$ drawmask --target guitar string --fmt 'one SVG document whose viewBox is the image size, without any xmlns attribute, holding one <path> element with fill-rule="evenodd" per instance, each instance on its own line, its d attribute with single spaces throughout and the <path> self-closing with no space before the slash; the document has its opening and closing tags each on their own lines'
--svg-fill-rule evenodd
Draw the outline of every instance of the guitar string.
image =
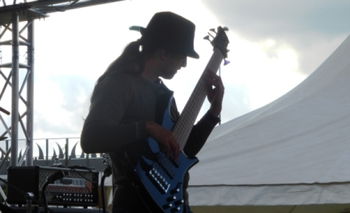
<svg viewBox="0 0 350 213">
<path fill-rule="evenodd" d="M 193 103 L 188 109 L 184 117 L 185 118 L 183 123 L 181 127 L 182 131 L 181 137 L 183 137 L 180 139 L 181 147 L 183 148 L 187 140 L 187 138 L 191 130 L 192 129 L 188 127 L 191 126 L 192 126 L 196 118 L 205 99 L 205 88 L 203 85 L 203 83 L 200 84 L 202 84 L 196 92 L 194 97 L 191 103 Z"/>
<path fill-rule="evenodd" d="M 188 127 L 193 124 L 196 118 L 205 99 L 205 94 L 206 94 L 204 82 L 204 76 L 207 71 L 211 71 L 216 72 L 219 68 L 223 58 L 222 54 L 216 50 L 214 50 L 214 53 L 209 62 L 205 70 L 201 76 L 195 88 L 180 117 L 174 129 L 174 134 L 179 144 L 181 149 L 183 149 L 187 141 L 191 128 Z"/>
<path fill-rule="evenodd" d="M 185 144 L 190 130 L 188 127 L 189 125 L 193 125 L 194 120 L 195 120 L 197 115 L 199 112 L 200 108 L 203 103 L 205 99 L 205 88 L 203 84 L 204 73 L 203 73 L 195 89 L 188 102 L 189 103 L 193 103 L 193 105 L 191 104 L 185 107 L 181 121 L 178 128 L 179 132 L 178 138 L 179 140 L 180 147 L 183 148 Z M 215 64 L 214 64 L 217 54 L 213 54 L 213 56 L 208 64 L 206 70 L 216 70 L 218 69 L 212 68 Z M 219 61 L 218 65 L 220 65 L 222 57 L 219 57 Z M 208 67 L 211 67 L 211 69 L 208 69 Z"/>
<path fill-rule="evenodd" d="M 197 115 L 196 116 L 199 107 L 200 110 L 201 105 L 204 100 L 205 96 L 205 89 L 203 85 L 203 75 L 202 75 L 191 96 L 189 100 L 187 105 L 185 107 L 179 121 L 178 126 L 176 130 L 178 134 L 178 140 L 181 148 L 183 146 L 185 142 L 186 136 L 188 133 L 188 127 L 189 125 L 193 125 L 193 121 Z"/>
</svg>

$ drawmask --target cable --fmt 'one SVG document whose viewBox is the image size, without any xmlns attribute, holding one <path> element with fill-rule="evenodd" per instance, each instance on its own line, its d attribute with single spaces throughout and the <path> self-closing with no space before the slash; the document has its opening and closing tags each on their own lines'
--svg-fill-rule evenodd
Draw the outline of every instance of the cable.
<svg viewBox="0 0 350 213">
<path fill-rule="evenodd" d="M 60 179 L 67 175 L 66 174 L 66 173 L 60 170 L 50 175 L 47 179 L 44 185 L 43 185 L 41 193 L 42 193 L 42 202 L 44 209 L 44 213 L 48 213 L 49 212 L 48 205 L 46 198 L 46 193 L 45 195 L 46 188 L 48 185 L 54 183 L 55 181 Z"/>
<path fill-rule="evenodd" d="M 103 173 L 103 175 L 101 179 L 101 191 L 102 205 L 103 213 L 106 213 L 106 208 L 105 195 L 104 186 L 105 178 L 110 176 L 112 174 L 112 170 L 110 165 L 106 165 L 106 167 Z"/>
</svg>

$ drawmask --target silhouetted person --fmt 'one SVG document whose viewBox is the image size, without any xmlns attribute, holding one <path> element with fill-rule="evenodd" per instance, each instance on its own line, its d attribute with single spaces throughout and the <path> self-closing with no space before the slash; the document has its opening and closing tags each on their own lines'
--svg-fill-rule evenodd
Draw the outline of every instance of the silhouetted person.
<svg viewBox="0 0 350 213">
<path fill-rule="evenodd" d="M 85 121 L 81 137 L 81 144 L 84 151 L 88 153 L 110 153 L 113 167 L 113 180 L 116 185 L 113 204 L 113 212 L 123 213 L 140 212 L 157 212 L 153 208 L 153 204 L 147 201 L 140 192 L 136 182 L 132 176 L 132 166 L 127 162 L 131 161 L 125 157 L 131 153 L 138 155 L 148 152 L 145 140 L 149 137 L 156 139 L 162 150 L 175 160 L 181 150 L 172 132 L 162 127 L 161 122 L 165 108 L 160 102 L 165 97 L 170 97 L 172 93 L 162 82 L 160 78 L 171 79 L 179 69 L 186 66 L 187 57 L 199 58 L 193 47 L 195 25 L 187 19 L 170 12 L 161 12 L 155 14 L 146 27 L 141 29 L 142 38 L 127 45 L 122 54 L 112 63 L 104 74 L 99 78 L 92 94 L 90 110 Z M 196 155 L 202 147 L 212 130 L 219 121 L 219 115 L 221 111 L 224 88 L 220 77 L 213 74 L 207 77 L 207 97 L 211 105 L 209 110 L 192 128 L 188 142 L 183 150 L 187 156 L 192 157 Z M 174 100 L 171 105 L 171 117 L 175 122 L 179 116 Z M 187 174 L 185 181 L 186 188 L 189 178 Z M 184 201 L 188 204 L 187 194 Z M 189 205 L 185 212 L 190 212 Z"/>
</svg>

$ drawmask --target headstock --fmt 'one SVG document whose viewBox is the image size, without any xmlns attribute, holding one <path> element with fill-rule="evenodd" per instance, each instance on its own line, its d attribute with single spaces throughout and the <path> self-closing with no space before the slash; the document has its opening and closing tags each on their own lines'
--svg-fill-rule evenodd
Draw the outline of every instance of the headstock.
<svg viewBox="0 0 350 213">
<path fill-rule="evenodd" d="M 226 31 L 228 31 L 228 28 L 219 26 L 217 29 L 210 29 L 207 36 L 204 37 L 204 39 L 206 39 L 210 41 L 214 48 L 215 50 L 215 48 L 219 49 L 223 55 L 225 59 L 229 50 L 227 48 L 229 42 L 228 38 L 226 34 Z"/>
</svg>

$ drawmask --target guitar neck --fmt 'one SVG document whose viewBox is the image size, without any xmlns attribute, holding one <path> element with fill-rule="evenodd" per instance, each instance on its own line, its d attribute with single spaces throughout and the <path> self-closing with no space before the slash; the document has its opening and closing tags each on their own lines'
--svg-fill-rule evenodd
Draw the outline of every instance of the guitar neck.
<svg viewBox="0 0 350 213">
<path fill-rule="evenodd" d="M 214 49 L 213 55 L 211 57 L 204 71 L 195 87 L 178 120 L 174 128 L 173 133 L 182 151 L 185 146 L 193 125 L 195 121 L 204 102 L 206 95 L 206 88 L 205 75 L 207 72 L 211 72 L 216 73 L 224 57 L 222 53 L 218 49 Z"/>
</svg>

